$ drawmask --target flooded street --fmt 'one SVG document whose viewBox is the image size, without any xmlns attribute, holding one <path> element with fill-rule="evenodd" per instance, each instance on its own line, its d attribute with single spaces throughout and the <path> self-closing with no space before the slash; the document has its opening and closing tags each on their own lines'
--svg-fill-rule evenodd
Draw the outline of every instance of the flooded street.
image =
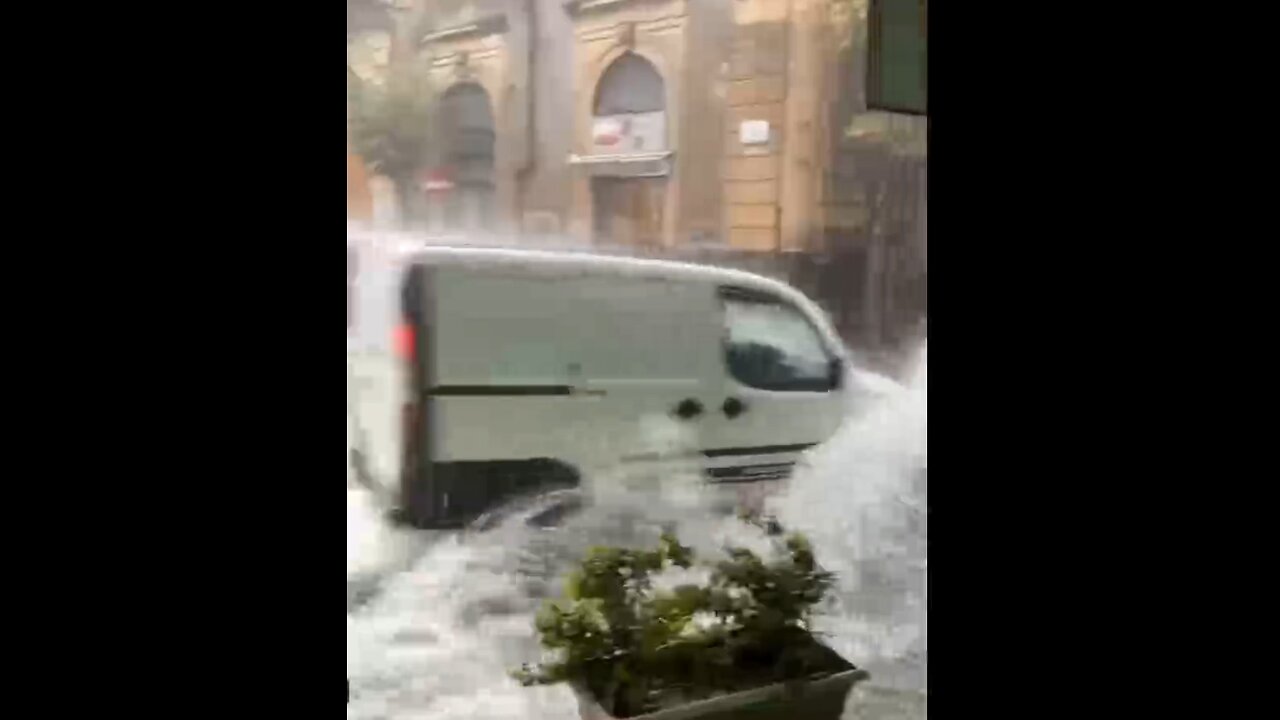
<svg viewBox="0 0 1280 720">
<path fill-rule="evenodd" d="M 646 587 L 648 565 L 618 567 L 601 586 L 626 585 L 542 623 L 572 676 L 621 713 L 671 706 L 756 685 L 760 677 L 809 680 L 814 638 L 860 670 L 842 720 L 923 720 L 927 698 L 927 412 L 928 0 L 724 0 L 713 2 L 594 0 L 347 0 L 347 720 L 576 719 L 579 703 L 567 685 L 524 687 L 510 675 L 524 664 L 557 664 L 540 647 L 534 618 L 593 547 L 629 562 L 670 532 L 709 566 L 735 547 L 773 556 L 783 530 L 805 534 L 813 552 L 791 569 L 767 565 L 674 598 L 659 597 L 643 612 L 617 605 Z M 824 716 L 841 715 L 834 698 Z"/>
<path fill-rule="evenodd" d="M 377 504 L 361 490 L 348 489 L 348 571 L 347 670 L 352 696 L 346 713 L 349 719 L 423 720 L 520 718 L 565 720 L 578 717 L 576 701 L 565 686 L 522 688 L 507 672 L 540 656 L 532 618 L 544 598 L 559 595 L 559 578 L 592 544 L 649 543 L 664 523 L 676 524 L 681 540 L 711 557 L 726 542 L 750 544 L 755 530 L 736 520 L 712 516 L 706 510 L 723 490 L 699 490 L 693 474 L 676 470 L 650 489 L 592 494 L 593 504 L 551 529 L 529 520 L 554 505 L 554 500 L 509 509 L 483 530 L 429 534 L 391 530 L 381 521 Z M 813 541 L 819 562 L 838 576 L 837 595 L 816 624 L 830 645 L 853 663 L 872 672 L 872 681 L 852 694 L 844 717 L 871 720 L 924 717 L 927 694 L 927 359 L 923 350 L 907 383 L 857 410 L 834 439 L 820 448 L 770 506 L 785 528 L 806 532 Z M 378 593 L 359 594 L 379 581 Z"/>
</svg>

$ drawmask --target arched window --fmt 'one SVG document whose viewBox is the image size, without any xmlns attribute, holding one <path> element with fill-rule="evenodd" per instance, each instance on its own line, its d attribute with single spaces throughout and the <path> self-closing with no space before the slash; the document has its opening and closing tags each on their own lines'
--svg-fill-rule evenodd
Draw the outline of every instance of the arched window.
<svg viewBox="0 0 1280 720">
<path fill-rule="evenodd" d="M 440 126 L 444 166 L 441 170 L 449 182 L 450 188 L 435 198 L 438 226 L 446 230 L 477 230 L 491 227 L 493 219 L 495 125 L 488 94 L 479 84 L 461 83 L 450 88 L 441 98 Z"/>
<path fill-rule="evenodd" d="M 494 139 L 494 121 L 487 93 L 478 85 L 467 83 L 452 86 L 442 97 L 442 120 L 447 144 L 449 159 L 454 162 L 473 160 L 492 160 Z"/>
<path fill-rule="evenodd" d="M 615 60 L 606 70 L 599 82 L 595 100 L 594 115 L 601 116 L 654 112 L 665 110 L 664 83 L 654 66 L 647 60 L 633 53 L 626 53 Z"/>
<path fill-rule="evenodd" d="M 649 61 L 633 53 L 626 53 L 614 60 L 602 75 L 596 89 L 594 108 L 593 139 L 593 152 L 597 154 L 620 154 L 662 151 L 667 148 L 664 85 L 663 81 L 654 67 Z"/>
<path fill-rule="evenodd" d="M 665 156 L 670 154 L 666 131 L 666 107 L 664 82 L 651 62 L 633 53 L 625 53 L 613 61 L 601 76 L 594 96 L 591 154 L 594 158 L 591 183 L 593 234 L 597 241 L 625 245 L 658 245 L 662 243 L 667 189 L 665 176 L 669 172 Z"/>
</svg>

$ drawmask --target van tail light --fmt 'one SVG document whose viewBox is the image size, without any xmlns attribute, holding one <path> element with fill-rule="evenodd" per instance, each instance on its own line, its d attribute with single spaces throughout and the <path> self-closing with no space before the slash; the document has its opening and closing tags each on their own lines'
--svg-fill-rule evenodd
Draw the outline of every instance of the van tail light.
<svg viewBox="0 0 1280 720">
<path fill-rule="evenodd" d="M 405 394 L 401 409 L 402 417 L 402 432 L 406 451 L 410 451 L 416 439 L 415 426 L 417 392 L 416 335 L 413 325 L 407 320 L 395 327 L 393 342 L 395 355 L 401 366 L 404 380 Z M 406 457 L 406 461 L 411 460 L 410 453 Z"/>
<path fill-rule="evenodd" d="M 397 363 L 401 366 L 404 395 L 399 409 L 402 439 L 401 454 L 401 506 L 412 522 L 423 522 L 431 512 L 430 500 L 425 496 L 422 475 L 428 455 L 425 434 L 425 370 L 423 363 L 427 349 L 418 346 L 429 338 L 423 334 L 425 329 L 421 322 L 424 277 L 421 268 L 415 267 L 408 272 L 401 289 L 399 322 L 393 330 L 393 352 Z"/>
<path fill-rule="evenodd" d="M 411 364 L 416 358 L 416 338 L 414 329 L 411 323 L 406 321 L 398 325 L 393 332 L 393 344 L 395 355 L 400 360 Z"/>
<path fill-rule="evenodd" d="M 393 351 L 402 369 L 405 394 L 400 407 L 401 461 L 401 487 L 406 490 L 415 486 L 420 459 L 420 415 L 417 396 L 418 384 L 418 370 L 416 360 L 416 333 L 412 322 L 407 318 L 393 330 Z M 412 505 L 411 495 L 405 496 L 404 503 L 406 508 Z"/>
</svg>

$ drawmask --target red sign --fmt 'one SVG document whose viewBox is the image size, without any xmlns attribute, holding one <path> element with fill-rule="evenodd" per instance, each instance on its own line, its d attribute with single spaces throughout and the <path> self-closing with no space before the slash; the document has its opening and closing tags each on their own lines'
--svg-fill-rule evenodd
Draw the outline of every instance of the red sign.
<svg viewBox="0 0 1280 720">
<path fill-rule="evenodd" d="M 423 174 L 420 181 L 420 187 L 425 192 L 444 192 L 452 190 L 456 187 L 452 179 L 452 170 L 448 168 L 437 168 L 428 171 Z"/>
<path fill-rule="evenodd" d="M 602 118 L 596 120 L 593 129 L 593 139 L 596 146 L 607 147 L 616 146 L 622 139 L 628 128 L 624 120 L 613 118 Z"/>
</svg>

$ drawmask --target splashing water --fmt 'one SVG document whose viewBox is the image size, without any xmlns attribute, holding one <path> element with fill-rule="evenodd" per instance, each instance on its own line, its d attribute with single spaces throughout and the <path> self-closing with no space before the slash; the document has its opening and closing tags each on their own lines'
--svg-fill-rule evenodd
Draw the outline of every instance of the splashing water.
<svg viewBox="0 0 1280 720">
<path fill-rule="evenodd" d="M 708 510 L 725 504 L 724 490 L 699 482 L 696 467 L 676 463 L 646 477 L 597 474 L 586 485 L 591 505 L 551 529 L 532 521 L 563 500 L 554 496 L 514 506 L 481 531 L 437 536 L 407 571 L 391 576 L 376 599 L 348 613 L 348 675 L 352 691 L 348 719 L 526 718 L 566 720 L 579 716 L 571 691 L 563 686 L 524 688 L 508 676 L 508 670 L 540 657 L 532 619 L 543 598 L 559 595 L 562 576 L 594 544 L 652 545 L 664 529 L 673 528 L 704 557 L 714 557 L 725 544 L 760 546 L 758 529 Z M 855 417 L 803 467 L 771 507 L 786 528 L 808 532 L 821 563 L 837 574 L 839 583 L 831 612 L 816 623 L 834 649 L 857 665 L 871 669 L 875 686 L 909 692 L 908 712 L 901 703 L 876 711 L 875 688 L 856 691 L 847 718 L 923 717 L 926 660 L 925 583 L 927 568 L 927 364 L 922 350 L 913 379 Z"/>
<path fill-rule="evenodd" d="M 927 348 L 922 348 L 907 386 L 857 420 L 846 424 L 797 474 L 787 491 L 770 505 L 784 527 L 808 533 L 825 568 L 837 574 L 834 608 L 821 619 L 817 629 L 830 634 L 832 648 L 871 671 L 875 685 L 924 693 L 926 689 L 927 645 L 926 597 L 927 580 Z"/>
</svg>

